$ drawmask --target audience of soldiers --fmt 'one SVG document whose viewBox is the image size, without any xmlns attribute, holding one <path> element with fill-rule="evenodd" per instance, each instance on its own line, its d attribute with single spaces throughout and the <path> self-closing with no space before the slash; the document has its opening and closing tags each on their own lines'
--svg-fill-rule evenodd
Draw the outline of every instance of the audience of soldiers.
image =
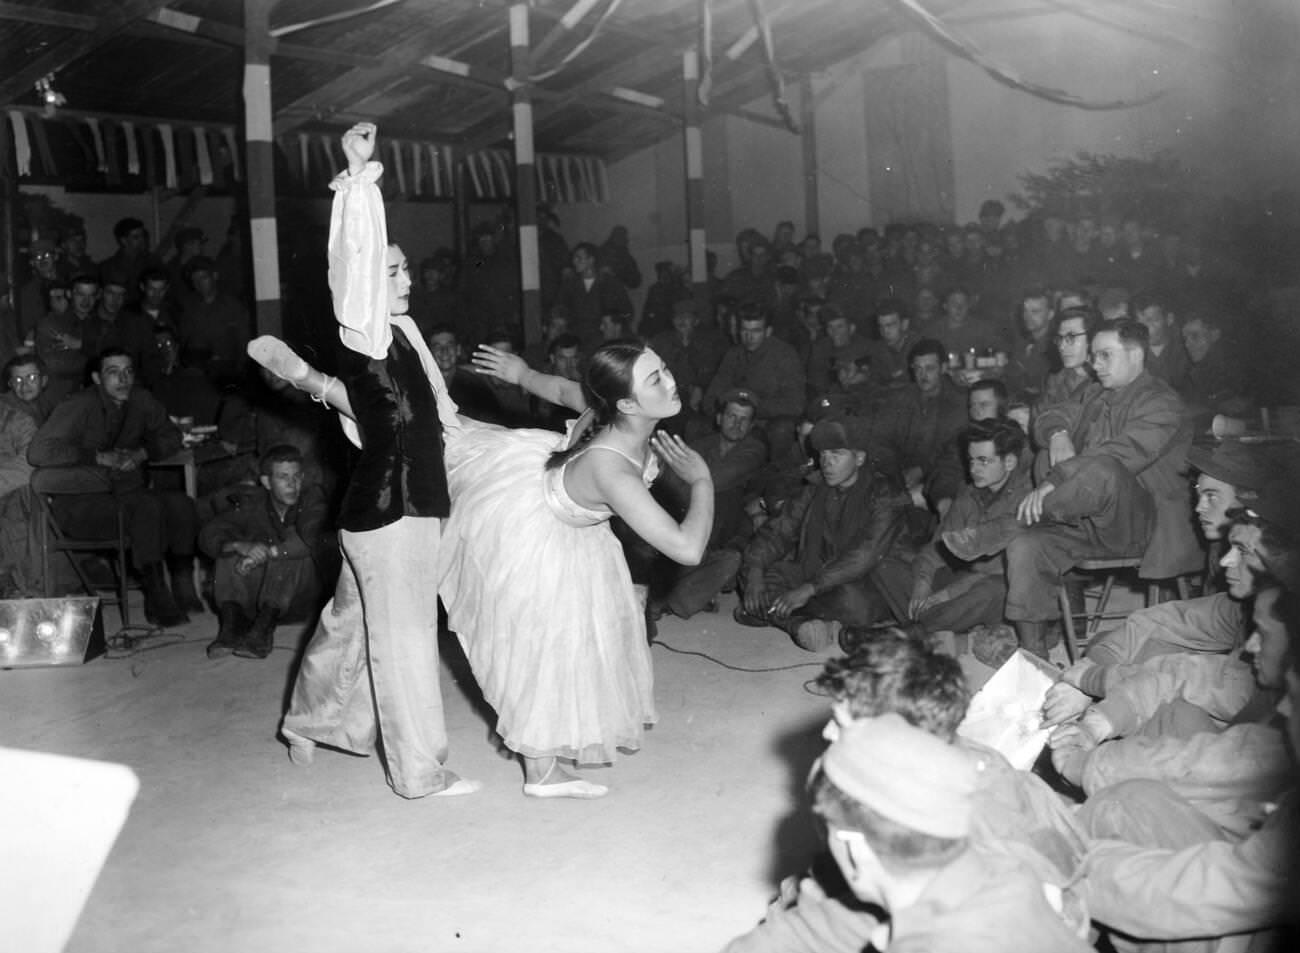
<svg viewBox="0 0 1300 953">
<path fill-rule="evenodd" d="M 584 356 L 612 336 L 640 335 L 663 356 L 683 395 L 683 416 L 668 424 L 703 454 L 715 478 L 716 520 L 705 559 L 687 570 L 649 558 L 647 619 L 717 610 L 720 593 L 736 591 L 738 623 L 781 629 L 807 651 L 845 648 L 819 682 L 834 700 L 828 747 L 808 786 L 834 872 L 788 880 L 762 923 L 728 950 L 952 950 L 1219 949 L 1224 936 L 1265 947 L 1300 909 L 1285 893 L 1295 827 L 1300 680 L 1293 640 L 1300 624 L 1300 516 L 1294 502 L 1295 461 L 1273 442 L 1245 364 L 1245 290 L 1190 240 L 1170 259 L 1141 221 L 1043 213 L 1033 226 L 1004 224 L 1005 207 L 990 201 L 966 228 L 891 227 L 835 237 L 830 252 L 783 221 L 770 241 L 752 228 L 736 236 L 734 270 L 694 290 L 674 262 L 658 262 L 638 327 L 630 294 L 642 280 L 625 228 L 569 249 L 553 215 L 545 217 L 544 337 L 524 343 L 507 228 L 481 227 L 465 264 L 444 248 L 422 263 L 410 306 L 461 411 L 496 424 L 563 428 L 569 415 L 471 371 L 467 356 L 479 342 L 522 353 L 538 370 L 580 380 Z M 97 266 L 85 257 L 85 231 L 34 242 L 0 397 L 0 582 L 10 594 L 37 590 L 32 493 L 47 495 L 55 518 L 73 532 L 114 533 L 120 511 L 151 623 L 172 627 L 203 611 L 193 559 L 206 556 L 217 623 L 208 657 L 266 658 L 278 624 L 328 589 L 331 491 L 337 480 L 321 409 L 250 370 L 243 349 L 253 331 L 238 280 L 202 252 L 202 232 L 181 230 L 167 262 L 155 256 L 139 219 L 116 225 L 117 253 Z M 956 659 L 989 632 L 1063 669 L 1042 706 L 1050 753 L 1031 774 L 955 734 L 971 695 Z M 1061 643 L 1061 604 L 1081 609 L 1081 562 L 1118 561 L 1153 591 L 1185 596 L 1139 609 L 1072 658 Z M 150 468 L 207 437 L 223 456 L 243 460 L 196 501 Z M 674 507 L 670 474 L 654 491 Z"/>
</svg>

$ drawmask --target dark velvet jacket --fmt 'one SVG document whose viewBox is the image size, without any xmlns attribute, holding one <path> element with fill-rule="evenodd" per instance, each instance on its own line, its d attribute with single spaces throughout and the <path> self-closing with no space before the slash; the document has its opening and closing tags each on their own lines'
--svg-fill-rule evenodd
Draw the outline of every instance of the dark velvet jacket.
<svg viewBox="0 0 1300 953">
<path fill-rule="evenodd" d="M 372 359 L 345 348 L 340 349 L 339 377 L 346 387 L 363 447 L 342 504 L 338 527 L 351 533 L 377 530 L 404 517 L 446 518 L 450 511 L 448 485 L 443 457 L 444 439 L 435 396 L 419 356 L 400 328 L 394 327 L 388 352 L 383 360 Z"/>
</svg>

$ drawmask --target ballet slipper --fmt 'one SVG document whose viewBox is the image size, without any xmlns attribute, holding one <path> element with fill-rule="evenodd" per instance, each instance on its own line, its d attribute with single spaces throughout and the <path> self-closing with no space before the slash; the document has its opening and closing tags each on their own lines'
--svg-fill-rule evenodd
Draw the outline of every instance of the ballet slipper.
<svg viewBox="0 0 1300 953">
<path fill-rule="evenodd" d="M 537 798 L 560 798 L 593 799 L 604 797 L 609 791 L 609 787 L 581 779 L 576 779 L 565 782 L 552 784 L 523 784 L 523 793 L 527 796 Z"/>
<path fill-rule="evenodd" d="M 312 764 L 314 758 L 315 742 L 283 727 L 280 734 L 288 746 L 288 751 L 291 762 L 300 766 Z"/>
<path fill-rule="evenodd" d="M 303 384 L 310 371 L 310 365 L 282 340 L 270 335 L 262 335 L 250 341 L 246 349 L 251 358 L 274 375 L 295 385 Z"/>
<path fill-rule="evenodd" d="M 548 784 L 547 780 L 558 765 L 558 759 L 554 759 L 538 783 L 524 783 L 523 792 L 526 796 L 538 798 L 562 798 L 593 799 L 605 796 L 609 791 L 608 787 L 578 778 L 563 782 Z"/>
<path fill-rule="evenodd" d="M 457 781 L 440 791 L 432 793 L 429 797 L 453 797 L 474 794 L 483 788 L 482 782 L 463 778 L 459 778 Z"/>
</svg>

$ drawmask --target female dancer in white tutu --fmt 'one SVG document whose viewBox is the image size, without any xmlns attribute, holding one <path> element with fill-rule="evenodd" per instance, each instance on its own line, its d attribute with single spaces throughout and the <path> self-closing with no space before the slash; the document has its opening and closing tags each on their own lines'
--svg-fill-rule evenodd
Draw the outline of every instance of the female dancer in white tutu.
<svg viewBox="0 0 1300 953">
<path fill-rule="evenodd" d="M 593 764 L 613 762 L 617 749 L 637 750 L 644 726 L 655 721 L 651 662 L 643 615 L 619 544 L 607 523 L 613 514 L 667 556 L 688 565 L 700 561 L 712 526 L 713 487 L 705 461 L 676 437 L 654 432 L 659 421 L 679 413 L 681 402 L 672 376 L 658 355 L 636 342 L 613 342 L 594 352 L 582 384 L 531 371 L 519 357 L 482 347 L 474 359 L 479 368 L 546 399 L 585 412 L 563 440 L 550 431 L 505 429 L 468 422 L 457 433 L 448 432 L 446 456 L 453 515 L 444 523 L 443 566 L 438 589 L 484 695 L 498 715 L 497 730 L 507 747 L 522 758 L 526 796 L 594 798 L 607 794 L 608 788 L 575 776 L 560 763 Z M 323 378 L 281 343 L 260 338 L 249 350 L 263 365 L 311 393 L 321 393 Z M 656 454 L 691 486 L 691 505 L 680 524 L 655 502 L 647 488 L 656 470 Z"/>
</svg>

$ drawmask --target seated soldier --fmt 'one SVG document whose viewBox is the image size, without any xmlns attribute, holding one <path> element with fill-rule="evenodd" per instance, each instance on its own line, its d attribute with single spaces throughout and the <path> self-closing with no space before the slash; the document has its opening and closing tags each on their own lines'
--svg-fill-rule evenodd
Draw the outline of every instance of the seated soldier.
<svg viewBox="0 0 1300 953">
<path fill-rule="evenodd" d="M 565 332 L 553 338 L 548 345 L 546 366 L 540 369 L 544 373 L 580 382 L 583 375 L 582 341 L 577 335 Z M 568 421 L 577 418 L 577 413 L 569 408 L 541 400 L 537 405 L 537 415 L 543 426 L 552 429 L 563 431 Z"/>
<path fill-rule="evenodd" d="M 1057 728 L 1050 737 L 1053 764 L 1061 776 L 1091 797 L 1119 782 L 1140 779 L 1161 781 L 1219 826 L 1224 837 L 1239 840 L 1263 820 L 1278 795 L 1292 782 L 1292 763 L 1276 714 L 1290 650 L 1289 635 L 1277 607 L 1281 589 L 1271 580 L 1255 597 L 1253 632 L 1246 645 L 1250 665 L 1231 655 L 1167 655 L 1144 663 L 1136 673 L 1115 685 L 1076 722 Z M 1125 830 L 1121 811 L 1111 811 L 1109 835 L 1140 842 L 1140 829 Z"/>
<path fill-rule="evenodd" d="M 1300 832 L 1300 798 L 1293 775 L 1291 784 L 1259 828 L 1238 841 L 1226 839 L 1212 822 L 1163 783 L 1147 780 L 1128 781 L 1114 786 L 1089 800 L 1078 817 L 1093 840 L 1084 861 L 1082 883 L 1091 913 L 1116 951 L 1177 949 L 1189 953 L 1212 953 L 1228 949 L 1288 949 L 1276 936 L 1240 936 L 1289 925 L 1294 939 L 1295 839 Z M 1293 651 L 1286 678 L 1290 711 L 1286 721 L 1293 767 L 1300 742 L 1300 657 Z M 1300 623 L 1294 596 L 1288 593 L 1283 613 L 1292 634 Z"/>
<path fill-rule="evenodd" d="M 1006 551 L 1008 580 L 1007 617 L 1015 626 L 1021 646 L 1044 657 L 1059 638 L 1057 589 L 1062 575 L 1083 559 L 1140 557 L 1139 575 L 1149 579 L 1165 579 L 1195 571 L 1203 558 L 1187 513 L 1184 468 L 1191 435 L 1181 401 L 1168 385 L 1144 371 L 1146 328 L 1128 319 L 1104 324 L 1093 339 L 1093 359 L 1100 383 L 1086 387 L 1080 400 L 1041 409 L 1034 423 L 1036 442 L 1046 449 L 1047 474 L 1021 503 L 1017 519 L 944 533 L 944 543 L 957 555 L 967 560 Z"/>
<path fill-rule="evenodd" d="M 939 517 L 943 517 L 962 486 L 967 484 L 968 462 L 962 442 L 964 430 L 958 432 L 937 455 L 935 463 L 926 483 L 925 496 Z M 1007 418 L 1009 398 L 1005 384 L 1001 380 L 989 379 L 972 384 L 967 394 L 968 417 L 971 423 Z M 1032 459 L 1027 457 L 1021 461 L 1027 475 L 1031 471 Z"/>
<path fill-rule="evenodd" d="M 1182 378 L 1174 385 L 1197 420 L 1208 425 L 1214 415 L 1222 414 L 1232 417 L 1244 417 L 1252 413 L 1254 409 L 1244 369 L 1227 351 L 1228 345 L 1222 342 L 1222 318 L 1207 310 L 1188 314 L 1182 326 L 1182 336 L 1187 358 Z"/>
<path fill-rule="evenodd" d="M 965 389 L 952 383 L 944 373 L 947 356 L 943 343 L 927 338 L 917 342 L 908 353 L 913 385 L 893 393 L 893 398 L 880 414 L 876 430 L 897 459 L 904 484 L 918 505 L 926 506 L 920 494 L 945 450 L 953 448 L 952 441 L 968 420 L 968 399 Z"/>
<path fill-rule="evenodd" d="M 784 456 L 795 441 L 795 429 L 804 404 L 805 378 L 802 365 L 792 345 L 772 336 L 769 313 L 758 305 L 743 304 L 738 315 L 738 343 L 727 350 L 704 396 L 705 404 L 717 401 L 723 393 L 736 388 L 748 390 L 758 395 L 761 415 L 759 421 L 768 441 L 770 458 L 775 460 Z"/>
<path fill-rule="evenodd" d="M 446 323 L 432 326 L 427 336 L 428 346 L 447 386 L 448 391 L 461 413 L 468 417 L 484 422 L 505 425 L 506 419 L 495 393 L 484 377 L 461 363 L 464 356 L 454 328 Z"/>
<path fill-rule="evenodd" d="M 503 424 L 510 427 L 527 427 L 534 426 L 534 419 L 531 396 L 520 387 L 509 383 L 491 375 L 481 375 L 483 379 L 491 389 L 501 410 Z M 483 343 L 506 353 L 519 354 L 521 350 L 514 336 L 503 328 L 492 329 L 484 336 Z"/>
<path fill-rule="evenodd" d="M 814 652 L 833 645 L 842 625 L 866 625 L 903 614 L 905 608 L 892 609 L 885 594 L 897 589 L 881 581 L 879 573 L 907 571 L 897 564 L 905 543 L 900 540 L 906 499 L 893 483 L 868 466 L 869 434 L 864 420 L 847 417 L 816 423 L 809 436 L 809 445 L 818 457 L 821 481 L 808 484 L 774 516 L 762 525 L 744 551 L 739 578 L 743 592 L 742 606 L 734 610 L 737 622 L 754 627 L 776 626 L 790 633 L 800 647 Z"/>
<path fill-rule="evenodd" d="M 294 446 L 280 445 L 263 454 L 259 463 L 259 486 L 240 496 L 234 509 L 218 515 L 204 526 L 199 537 L 200 548 L 215 561 L 214 593 L 219 615 L 219 632 L 205 650 L 210 659 L 233 653 L 238 657 L 262 659 L 271 653 L 277 623 L 294 606 L 302 607 L 321 587 L 315 564 L 327 513 L 325 500 L 317 486 L 304 487 L 304 457 Z"/>
<path fill-rule="evenodd" d="M 82 274 L 71 279 L 71 308 L 64 312 L 51 311 L 38 318 L 34 331 L 34 343 L 36 354 L 42 358 L 49 372 L 51 393 L 55 401 L 82 389 L 85 383 L 86 365 L 95 353 L 83 350 L 83 334 L 97 307 L 100 293 L 100 281 L 96 275 Z"/>
<path fill-rule="evenodd" d="M 807 377 L 808 397 L 823 395 L 833 390 L 837 381 L 837 368 L 843 362 L 867 356 L 870 350 L 870 342 L 863 336 L 858 334 L 852 322 L 836 305 L 828 304 L 820 309 L 820 322 L 824 333 L 811 342 L 805 366 Z"/>
<path fill-rule="evenodd" d="M 3 371 L 3 385 L 5 392 L 0 395 L 0 403 L 4 403 L 31 416 L 38 426 L 44 422 L 57 402 L 57 396 L 49 389 L 50 377 L 44 361 L 37 354 L 17 354 L 6 361 Z"/>
<path fill-rule="evenodd" d="M 1096 379 L 1089 361 L 1089 343 L 1097 328 L 1098 322 L 1094 311 L 1087 308 L 1069 308 L 1059 312 L 1053 320 L 1051 337 L 1059 357 L 1059 368 L 1048 373 L 1039 384 L 1038 406 L 1045 407 L 1071 400 Z"/>
<path fill-rule="evenodd" d="M 1052 319 L 1052 293 L 1045 286 L 1025 289 L 1021 297 L 1019 333 L 1004 376 L 1010 387 L 1026 401 L 1031 402 L 1039 397 L 1043 382 L 1059 365 L 1057 352 L 1051 331 Z"/>
<path fill-rule="evenodd" d="M 135 388 L 135 371 L 130 355 L 118 348 L 108 348 L 93 362 L 92 386 L 60 403 L 34 436 L 27 456 L 34 467 L 63 469 L 49 476 L 62 478 L 68 490 L 54 496 L 54 514 L 66 531 L 109 539 L 117 532 L 117 517 L 114 507 L 104 505 L 104 493 L 111 493 L 123 510 L 133 565 L 143 580 L 146 618 L 153 624 L 170 627 L 188 622 L 187 610 L 203 611 L 193 583 L 193 556 L 197 533 L 194 503 L 181 492 L 151 490 L 144 481 L 143 466 L 150 460 L 164 459 L 182 449 L 182 435 L 169 419 L 163 406 L 143 389 Z M 172 576 L 169 587 L 163 564 L 165 556 Z"/>
<path fill-rule="evenodd" d="M 910 322 L 905 305 L 899 299 L 887 298 L 880 301 L 876 307 L 875 319 L 879 340 L 872 343 L 869 352 L 873 374 L 879 388 L 886 391 L 901 390 L 908 386 L 912 379 L 909 361 L 909 352 L 919 339 L 910 329 Z"/>
<path fill-rule="evenodd" d="M 673 432 L 685 433 L 688 439 L 697 435 L 695 431 L 707 433 L 709 426 L 707 415 L 714 407 L 704 404 L 704 392 L 717 369 L 727 345 L 715 328 L 701 325 L 694 299 L 682 298 L 672 304 L 670 326 L 649 338 L 649 345 L 663 360 L 675 378 L 684 405 L 682 413 L 664 424 Z"/>
<path fill-rule="evenodd" d="M 1187 356 L 1175 316 L 1163 295 L 1148 293 L 1139 293 L 1131 300 L 1131 314 L 1147 328 L 1146 369 L 1148 373 L 1163 380 L 1176 389 L 1180 389 L 1186 370 Z"/>
<path fill-rule="evenodd" d="M 122 348 L 131 356 L 134 366 L 139 370 L 142 386 L 151 387 L 156 375 L 155 349 L 151 322 L 140 313 L 124 307 L 128 292 L 117 280 L 106 279 L 102 282 L 98 304 L 94 312 L 82 320 L 80 333 L 83 354 L 95 355 L 110 347 Z"/>
<path fill-rule="evenodd" d="M 25 595 L 36 580 L 33 571 L 36 567 L 29 536 L 31 518 L 30 477 L 32 468 L 28 461 L 28 450 L 37 428 L 36 420 L 7 395 L 0 401 L 0 600 Z"/>
<path fill-rule="evenodd" d="M 967 562 L 953 556 L 942 543 L 942 533 L 1015 514 L 1020 501 L 1032 487 L 1031 475 L 1020 459 L 1025 445 L 1025 434 L 1013 420 L 993 418 L 973 423 L 962 433 L 961 444 L 969 467 L 970 483 L 963 483 L 941 521 L 934 539 L 922 549 L 912 567 L 913 574 L 908 615 L 928 632 L 969 630 L 977 625 L 996 625 L 1002 623 L 1007 589 L 1004 564 L 1000 556 L 981 558 Z"/>
<path fill-rule="evenodd" d="M 969 358 L 981 358 L 992 352 L 1010 353 L 1012 349 L 1011 336 L 1008 329 L 998 323 L 972 313 L 974 295 L 962 287 L 954 287 L 948 291 L 943 300 L 943 319 L 938 329 L 939 336 L 950 350 L 962 356 L 966 367 L 956 373 L 961 376 L 971 370 Z M 976 378 L 973 373 L 963 383 L 971 382 Z M 993 373 L 993 369 L 986 369 L 986 373 Z"/>
<path fill-rule="evenodd" d="M 987 844 L 973 836 L 982 764 L 970 753 L 907 723 L 900 715 L 890 714 L 857 720 L 841 728 L 808 783 L 814 812 L 824 824 L 830 852 L 855 898 L 885 914 L 867 942 L 870 947 L 924 950 L 959 949 L 966 953 L 1043 953 L 1084 953 L 1092 948 L 1084 941 L 1089 923 L 1076 902 L 1066 906 L 1060 885 L 1049 884 L 1016 853 Z"/>
<path fill-rule="evenodd" d="M 971 842 L 977 849 L 1015 856 L 1040 882 L 1070 891 L 1088 844 L 1075 824 L 1072 809 L 1035 774 L 1014 769 L 999 752 L 956 736 L 970 697 L 957 661 L 934 653 L 895 628 L 864 631 L 849 630 L 856 647 L 849 656 L 828 661 L 816 684 L 831 699 L 833 718 L 823 732 L 831 741 L 856 720 L 895 715 L 940 742 L 952 744 L 977 762 L 979 769 L 972 797 Z M 862 905 L 833 871 L 826 871 L 818 858 L 807 878 L 787 877 L 762 923 L 727 946 L 724 953 L 858 953 L 866 948 L 881 926 L 881 909 Z M 1080 909 L 1076 923 L 1086 922 Z"/>
<path fill-rule="evenodd" d="M 1234 441 L 1222 441 L 1211 450 L 1193 446 L 1187 460 L 1197 471 L 1195 512 L 1206 540 L 1210 542 L 1212 563 L 1206 577 L 1207 596 L 1164 603 L 1132 612 L 1121 626 L 1091 640 L 1086 657 L 1075 662 L 1049 690 L 1044 710 L 1045 724 L 1054 726 L 1080 714 L 1093 699 L 1105 697 L 1108 685 L 1127 674 L 1128 667 L 1154 657 L 1175 652 L 1220 654 L 1239 648 L 1245 639 L 1246 604 L 1253 595 L 1256 573 L 1234 552 L 1229 536 L 1235 534 L 1239 544 L 1257 545 L 1260 528 L 1244 522 L 1234 528 L 1231 513 L 1239 513 L 1246 507 L 1262 508 L 1260 501 L 1272 471 L 1257 449 Z M 1272 492 L 1291 492 L 1275 482 L 1268 488 Z"/>
<path fill-rule="evenodd" d="M 714 522 L 705 554 L 697 566 L 687 567 L 672 563 L 667 567 L 670 575 L 666 594 L 651 593 L 651 620 L 666 611 L 685 619 L 714 603 L 719 593 L 733 583 L 740 565 L 740 553 L 752 534 L 752 524 L 746 509 L 756 494 L 755 482 L 766 461 L 767 447 L 751 433 L 757 413 L 757 397 L 748 391 L 734 390 L 724 395 L 716 418 L 716 432 L 690 441 L 689 445 L 701 454 L 708 465 L 714 488 Z M 689 502 L 689 488 L 670 471 L 662 476 L 654 491 L 672 498 L 665 506 L 671 513 L 684 513 Z"/>
</svg>

